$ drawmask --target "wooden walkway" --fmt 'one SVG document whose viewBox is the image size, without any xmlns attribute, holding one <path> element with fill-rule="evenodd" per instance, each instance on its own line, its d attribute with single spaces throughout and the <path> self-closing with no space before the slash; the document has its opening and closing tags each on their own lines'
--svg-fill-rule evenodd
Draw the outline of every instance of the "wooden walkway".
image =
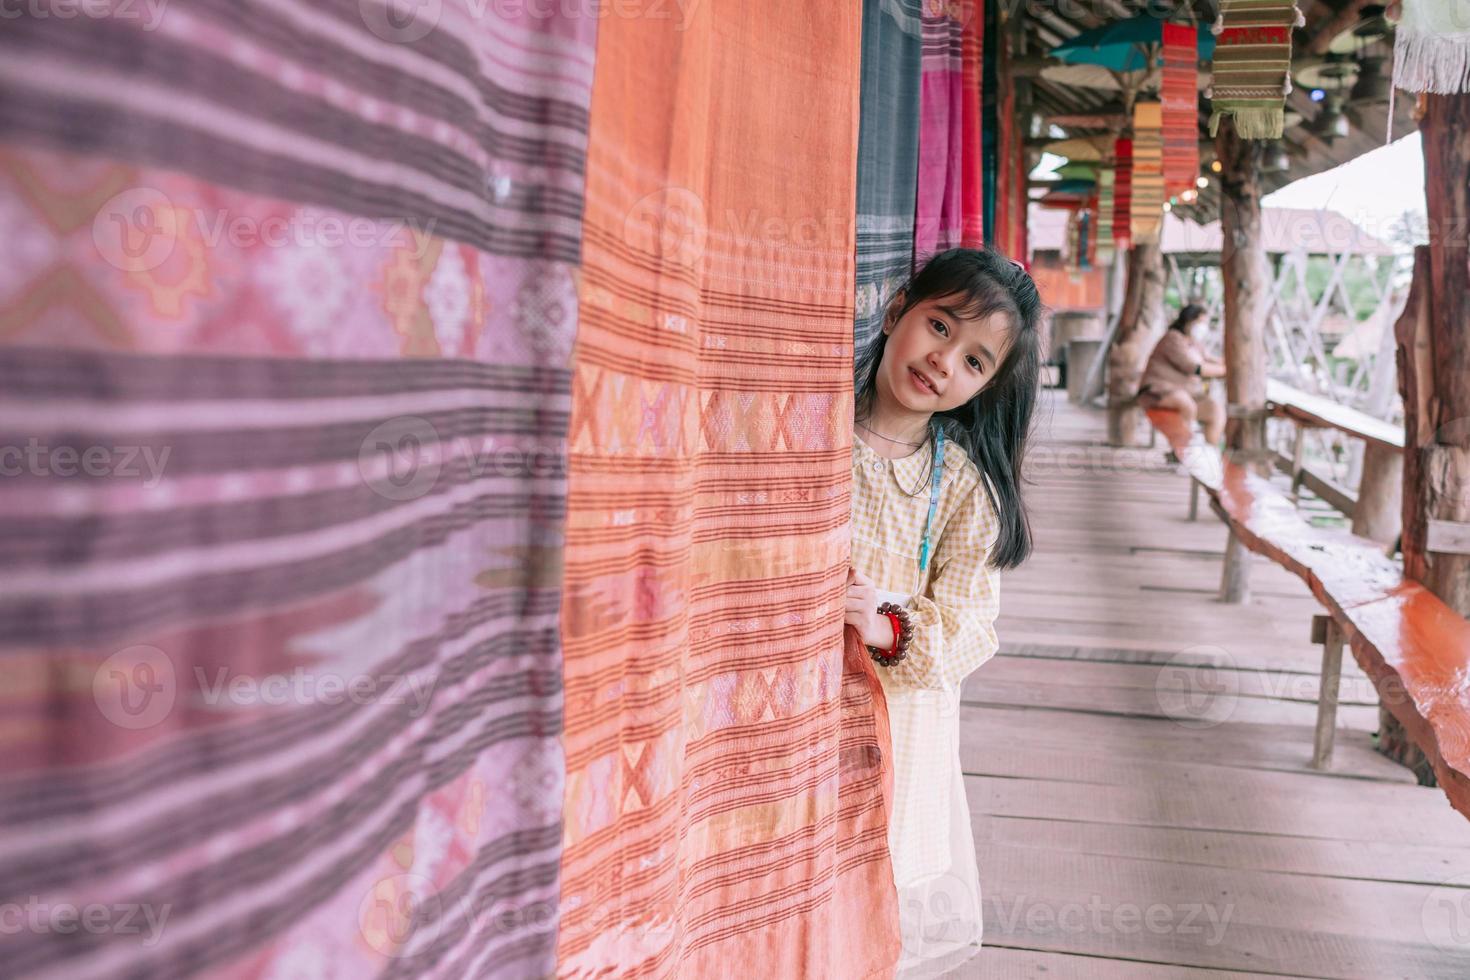
<svg viewBox="0 0 1470 980">
<path fill-rule="evenodd" d="M 1197 522 L 1187 521 L 1188 480 L 1163 462 L 1165 449 L 1111 450 L 1103 445 L 1103 413 L 1070 406 L 1060 392 L 1048 391 L 1042 405 L 1029 490 L 1038 549 L 1023 569 L 1002 576 L 1001 654 L 970 678 L 962 711 L 962 754 L 984 894 L 986 949 L 954 977 L 1135 978 L 1199 977 L 1470 978 L 1470 823 L 1454 812 L 1438 790 L 1419 788 L 1407 771 L 1371 750 L 1377 714 L 1372 686 L 1348 658 L 1332 773 L 1309 769 L 1320 651 L 1308 638 L 1316 604 L 1298 578 L 1256 557 L 1249 604 L 1229 607 L 1216 601 L 1226 531 L 1204 504 Z"/>
</svg>

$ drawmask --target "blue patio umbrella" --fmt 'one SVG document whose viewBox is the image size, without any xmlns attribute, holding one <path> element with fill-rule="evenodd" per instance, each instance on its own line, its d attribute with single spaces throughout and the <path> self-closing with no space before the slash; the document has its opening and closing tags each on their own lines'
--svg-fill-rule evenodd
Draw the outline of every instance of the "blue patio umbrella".
<svg viewBox="0 0 1470 980">
<path fill-rule="evenodd" d="M 1077 179 L 1063 179 L 1048 186 L 1048 193 L 1064 195 L 1089 195 L 1095 186 L 1095 180 Z"/>
<path fill-rule="evenodd" d="M 1053 48 L 1049 54 L 1066 63 L 1097 65 L 1119 73 L 1143 71 L 1149 68 L 1150 46 L 1161 44 L 1163 19 L 1146 14 L 1113 22 L 1082 32 Z M 1212 59 L 1215 42 L 1214 35 L 1207 29 L 1198 30 L 1198 52 L 1201 59 Z"/>
</svg>

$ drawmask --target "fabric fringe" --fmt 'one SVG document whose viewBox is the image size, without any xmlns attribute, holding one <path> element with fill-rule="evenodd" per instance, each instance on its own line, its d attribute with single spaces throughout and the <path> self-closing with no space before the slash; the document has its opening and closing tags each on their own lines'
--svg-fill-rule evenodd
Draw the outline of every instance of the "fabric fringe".
<svg viewBox="0 0 1470 980">
<path fill-rule="evenodd" d="M 1412 32 L 1400 26 L 1395 40 L 1393 78 L 1393 86 L 1407 91 L 1449 94 L 1470 91 L 1470 37 L 1463 35 L 1441 35 Z"/>
<path fill-rule="evenodd" d="M 1233 116 L 1236 133 L 1243 139 L 1276 139 L 1282 137 L 1284 126 L 1284 109 L 1279 106 L 1259 108 L 1214 109 L 1209 120 L 1209 134 L 1216 137 L 1220 120 L 1227 115 Z"/>
</svg>

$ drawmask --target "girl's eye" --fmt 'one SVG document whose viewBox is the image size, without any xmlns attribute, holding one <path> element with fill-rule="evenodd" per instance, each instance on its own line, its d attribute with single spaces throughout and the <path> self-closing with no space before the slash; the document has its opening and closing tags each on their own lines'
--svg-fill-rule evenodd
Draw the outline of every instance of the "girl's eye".
<svg viewBox="0 0 1470 980">
<path fill-rule="evenodd" d="M 947 336 L 947 326 L 941 321 L 935 319 L 931 321 L 931 325 L 942 335 Z"/>
<path fill-rule="evenodd" d="M 982 370 L 982 365 L 979 359 L 972 355 L 967 357 L 967 363 L 974 369 L 978 371 Z"/>
</svg>

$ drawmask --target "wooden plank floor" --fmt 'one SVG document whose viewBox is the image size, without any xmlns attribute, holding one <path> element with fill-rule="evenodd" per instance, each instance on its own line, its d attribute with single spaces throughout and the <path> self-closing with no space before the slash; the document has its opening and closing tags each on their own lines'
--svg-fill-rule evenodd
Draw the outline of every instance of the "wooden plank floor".
<svg viewBox="0 0 1470 980">
<path fill-rule="evenodd" d="M 1251 602 L 1231 607 L 1216 601 L 1226 531 L 1205 504 L 1196 523 L 1187 520 L 1188 480 L 1164 462 L 1164 446 L 1123 452 L 1105 447 L 1103 413 L 1070 406 L 1059 392 L 1045 392 L 1028 488 L 1037 548 L 1029 563 L 1002 577 L 1001 653 L 968 681 L 962 711 L 962 754 L 984 894 L 985 949 L 953 977 L 1048 978 L 1301 977 L 1470 979 L 1470 826 L 1436 790 L 1418 787 L 1407 771 L 1372 751 L 1377 703 L 1370 683 L 1348 658 L 1333 771 L 1309 769 L 1321 650 L 1309 641 L 1310 619 L 1320 609 L 1297 578 L 1260 558 L 1253 561 Z"/>
</svg>

